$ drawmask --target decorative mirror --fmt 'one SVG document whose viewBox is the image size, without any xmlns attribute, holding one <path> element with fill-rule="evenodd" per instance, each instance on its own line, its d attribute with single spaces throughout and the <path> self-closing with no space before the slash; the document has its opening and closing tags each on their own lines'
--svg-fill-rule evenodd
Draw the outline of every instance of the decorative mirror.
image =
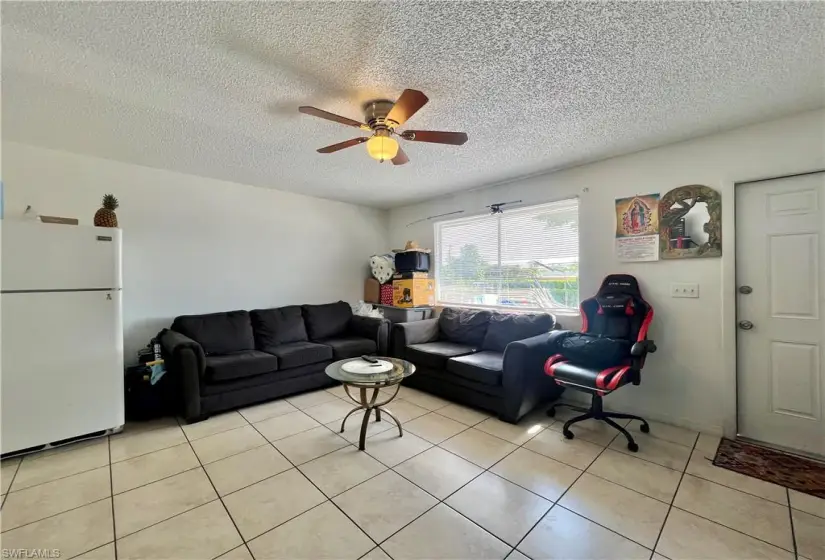
<svg viewBox="0 0 825 560">
<path fill-rule="evenodd" d="M 699 185 L 689 185 L 676 188 L 668 192 L 660 199 L 659 208 L 660 258 L 667 259 L 706 257 L 718 257 L 722 255 L 721 234 L 721 195 L 710 187 Z"/>
</svg>

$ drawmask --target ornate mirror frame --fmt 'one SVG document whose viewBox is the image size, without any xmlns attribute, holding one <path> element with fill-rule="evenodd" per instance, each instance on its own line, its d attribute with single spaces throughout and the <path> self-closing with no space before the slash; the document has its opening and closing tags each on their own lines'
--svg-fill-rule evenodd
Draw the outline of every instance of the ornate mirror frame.
<svg viewBox="0 0 825 560">
<path fill-rule="evenodd" d="M 720 257 L 722 253 L 721 202 L 721 194 L 710 187 L 700 185 L 687 185 L 670 190 L 659 200 L 659 217 L 660 259 L 670 259 Z M 706 202 L 710 218 L 703 228 L 708 235 L 708 240 L 698 247 L 686 249 L 670 247 L 671 230 L 696 204 Z M 676 204 L 678 208 L 671 208 Z"/>
</svg>

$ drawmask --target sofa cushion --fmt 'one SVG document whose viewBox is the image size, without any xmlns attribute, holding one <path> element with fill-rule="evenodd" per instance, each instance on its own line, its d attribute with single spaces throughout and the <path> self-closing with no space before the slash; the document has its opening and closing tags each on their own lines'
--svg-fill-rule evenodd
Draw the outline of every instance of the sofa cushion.
<svg viewBox="0 0 825 560">
<path fill-rule="evenodd" d="M 376 341 L 361 337 L 337 337 L 322 340 L 318 343 L 326 345 L 332 348 L 333 358 L 337 360 L 356 357 L 367 354 L 374 354 L 377 350 Z"/>
<path fill-rule="evenodd" d="M 227 381 L 271 372 L 278 369 L 278 357 L 255 349 L 227 354 L 207 356 L 205 360 L 205 370 L 208 380 L 215 381 Z"/>
<path fill-rule="evenodd" d="M 436 341 L 427 343 L 408 345 L 405 349 L 405 358 L 415 364 L 435 369 L 444 369 L 449 358 L 473 353 L 477 351 L 475 347 L 467 345 L 444 341 Z"/>
<path fill-rule="evenodd" d="M 291 342 L 275 346 L 266 347 L 263 350 L 278 357 L 279 367 L 281 370 L 315 363 L 332 359 L 333 355 L 333 351 L 330 346 L 304 341 Z"/>
<path fill-rule="evenodd" d="M 258 309 L 250 312 L 250 316 L 255 338 L 256 348 L 264 350 L 268 347 L 272 347 L 287 343 L 308 340 L 301 307 L 296 305 L 269 309 Z"/>
<path fill-rule="evenodd" d="M 302 308 L 305 323 L 310 340 L 317 341 L 327 338 L 338 337 L 347 331 L 352 314 L 352 309 L 346 302 L 340 301 L 339 302 L 321 305 L 303 305 Z"/>
<path fill-rule="evenodd" d="M 462 310 L 451 308 L 445 308 L 439 316 L 440 339 L 481 348 L 492 312 L 483 310 Z"/>
<path fill-rule="evenodd" d="M 447 361 L 447 371 L 464 378 L 486 385 L 495 386 L 501 384 L 503 368 L 503 354 L 498 352 L 482 351 L 469 355 L 452 358 Z"/>
<path fill-rule="evenodd" d="M 490 318 L 481 349 L 497 352 L 504 352 L 506 346 L 511 342 L 528 338 L 551 331 L 555 325 L 555 318 L 548 314 L 530 314 L 494 313 Z"/>
<path fill-rule="evenodd" d="M 255 349 L 255 343 L 249 313 L 243 310 L 201 315 L 178 316 L 170 328 L 198 342 L 203 348 L 206 355 L 215 354 L 226 354 Z"/>
<path fill-rule="evenodd" d="M 213 383 L 203 383 L 200 387 L 200 395 L 205 396 L 211 396 L 217 399 L 235 399 L 231 396 L 234 392 L 266 385 L 282 385 L 286 389 L 279 396 L 297 392 L 288 389 L 297 379 L 306 377 L 320 379 L 314 387 L 308 387 L 304 389 L 321 388 L 332 385 L 334 381 L 324 373 L 325 368 L 332 362 L 327 361 L 308 365 L 276 371 L 254 376 Z M 266 400 L 266 396 L 262 397 L 254 396 L 241 402 L 238 406 L 249 404 Z M 229 407 L 222 406 L 221 410 Z M 299 387 L 297 391 L 303 390 Z"/>
</svg>

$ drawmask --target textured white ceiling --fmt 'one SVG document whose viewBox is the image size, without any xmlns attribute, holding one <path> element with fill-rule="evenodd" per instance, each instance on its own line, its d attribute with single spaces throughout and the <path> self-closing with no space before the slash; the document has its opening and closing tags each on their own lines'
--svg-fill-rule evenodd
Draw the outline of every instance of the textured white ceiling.
<svg viewBox="0 0 825 560">
<path fill-rule="evenodd" d="M 174 2 L 2 2 L 3 138 L 161 168 L 377 206 L 388 207 L 511 178 L 607 157 L 825 105 L 825 5 L 819 2 L 529 3 L 359 2 L 204 3 Z M 407 125 L 412 128 L 466 131 L 471 139 L 462 147 L 403 142 L 412 163 L 398 167 L 371 161 L 362 145 L 331 155 L 318 155 L 314 149 L 360 135 L 357 130 L 296 113 L 298 105 L 309 104 L 360 120 L 362 102 L 377 97 L 396 98 L 404 88 L 421 89 L 431 100 Z"/>
</svg>

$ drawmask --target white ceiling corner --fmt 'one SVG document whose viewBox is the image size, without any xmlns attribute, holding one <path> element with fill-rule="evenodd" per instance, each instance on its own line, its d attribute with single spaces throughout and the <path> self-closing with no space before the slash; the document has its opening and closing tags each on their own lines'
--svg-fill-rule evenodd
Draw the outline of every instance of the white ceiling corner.
<svg viewBox="0 0 825 560">
<path fill-rule="evenodd" d="M 389 207 L 511 178 L 581 163 L 825 106 L 825 4 L 818 2 L 494 2 L 402 2 L 235 2 L 2 2 L 3 139 L 238 182 L 382 207 Z M 308 104 L 360 120 L 360 104 L 372 98 L 396 98 L 404 88 L 421 89 L 431 100 L 408 124 L 411 128 L 466 131 L 471 139 L 462 148 L 401 141 L 412 162 L 404 166 L 379 165 L 359 146 L 331 155 L 318 155 L 314 149 L 360 135 L 357 130 L 296 113 L 298 105 Z"/>
</svg>

